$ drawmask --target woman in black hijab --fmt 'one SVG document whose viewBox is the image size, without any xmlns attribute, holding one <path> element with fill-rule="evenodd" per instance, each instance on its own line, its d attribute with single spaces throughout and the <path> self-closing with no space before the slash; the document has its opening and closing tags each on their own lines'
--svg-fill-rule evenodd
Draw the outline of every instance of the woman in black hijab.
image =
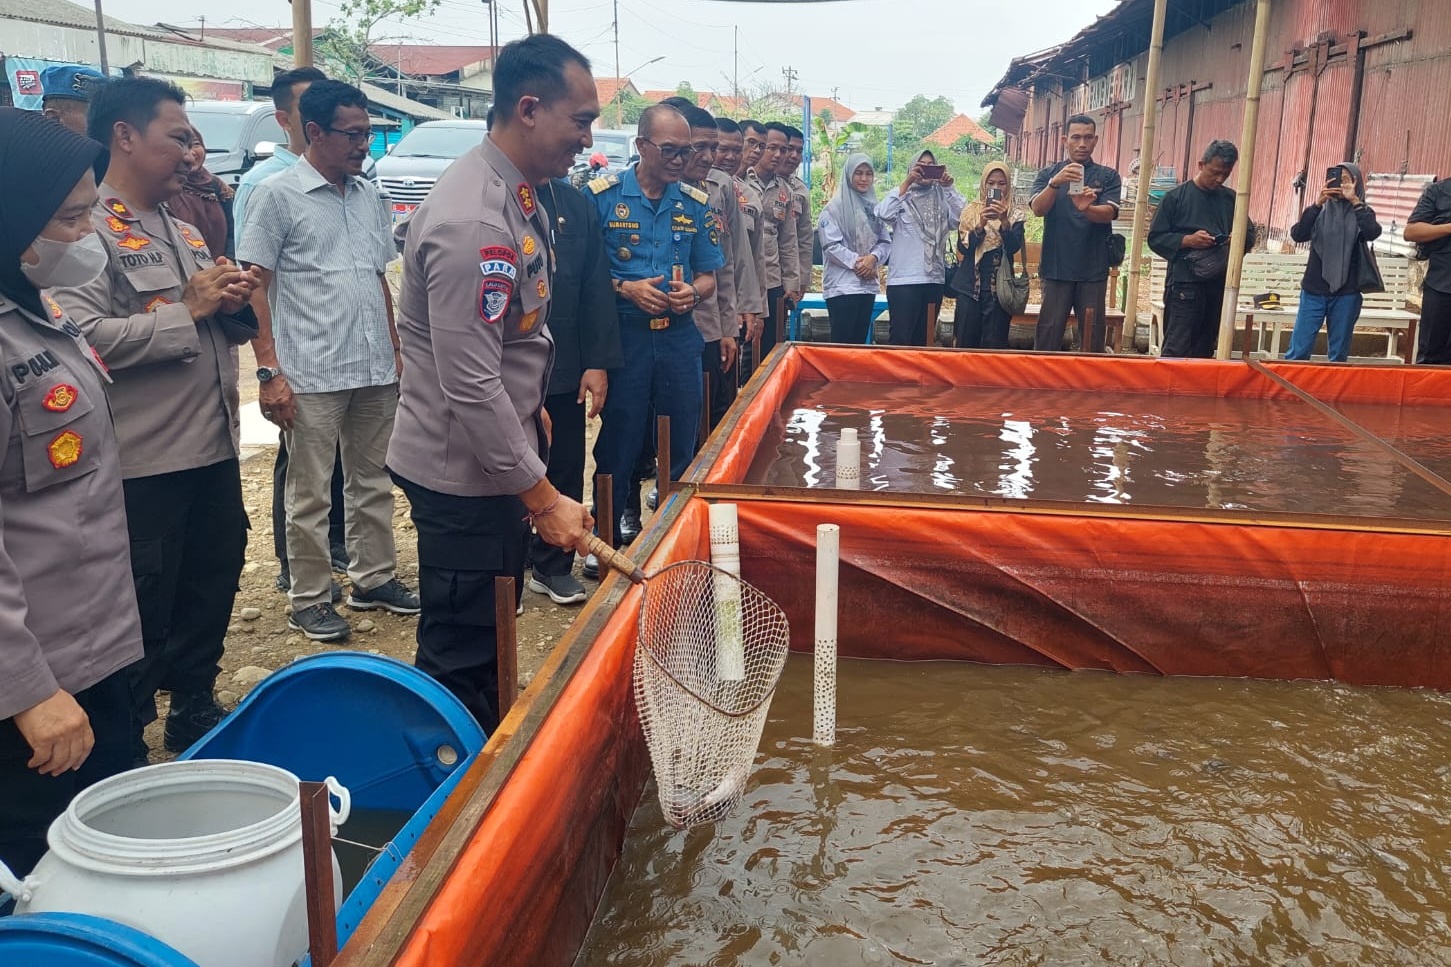
<svg viewBox="0 0 1451 967">
<path fill-rule="evenodd" d="M 140 626 L 131 574 L 119 456 L 104 389 L 108 381 L 103 364 L 45 289 L 88 284 L 107 268 L 107 255 L 89 220 L 107 158 L 103 147 L 38 114 L 0 107 L 0 343 L 0 578 L 0 860 L 17 876 L 25 876 L 45 851 L 45 830 L 81 788 L 126 768 L 130 764 L 131 693 L 124 669 L 142 655 Z"/>
</svg>

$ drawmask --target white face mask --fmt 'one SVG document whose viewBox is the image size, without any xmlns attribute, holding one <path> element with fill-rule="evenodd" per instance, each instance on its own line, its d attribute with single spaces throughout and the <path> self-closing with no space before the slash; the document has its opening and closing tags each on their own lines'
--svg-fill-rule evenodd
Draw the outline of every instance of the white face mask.
<svg viewBox="0 0 1451 967">
<path fill-rule="evenodd" d="M 38 237 L 30 244 L 40 260 L 34 266 L 21 261 L 21 270 L 27 279 L 38 288 L 72 288 L 86 285 L 100 276 L 108 265 L 108 255 L 101 237 L 94 232 L 75 242 L 62 242 Z"/>
</svg>

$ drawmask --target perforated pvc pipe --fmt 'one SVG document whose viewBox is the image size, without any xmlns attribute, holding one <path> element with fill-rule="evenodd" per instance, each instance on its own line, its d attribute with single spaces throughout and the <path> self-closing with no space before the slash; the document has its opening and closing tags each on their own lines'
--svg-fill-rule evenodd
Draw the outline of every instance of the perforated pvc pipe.
<svg viewBox="0 0 1451 967">
<path fill-rule="evenodd" d="M 834 524 L 820 524 L 817 530 L 816 595 L 814 657 L 814 695 L 813 740 L 818 745 L 833 746 L 836 723 L 836 684 L 840 527 Z"/>
</svg>

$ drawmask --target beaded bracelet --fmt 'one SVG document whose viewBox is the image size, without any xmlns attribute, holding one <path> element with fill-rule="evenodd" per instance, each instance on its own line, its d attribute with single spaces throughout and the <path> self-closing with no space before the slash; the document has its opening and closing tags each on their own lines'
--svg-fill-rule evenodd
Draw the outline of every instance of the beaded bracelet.
<svg viewBox="0 0 1451 967">
<path fill-rule="evenodd" d="M 531 524 L 541 517 L 547 516 L 553 513 L 562 498 L 563 494 L 556 494 L 555 499 L 543 510 L 536 512 L 531 511 L 527 513 L 523 520 Z"/>
</svg>

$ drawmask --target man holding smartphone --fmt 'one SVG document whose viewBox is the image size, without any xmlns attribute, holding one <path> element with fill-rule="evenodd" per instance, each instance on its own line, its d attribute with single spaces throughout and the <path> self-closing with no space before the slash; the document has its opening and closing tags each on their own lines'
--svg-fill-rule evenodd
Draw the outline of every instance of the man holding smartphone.
<svg viewBox="0 0 1451 967">
<path fill-rule="evenodd" d="M 1163 357 L 1213 358 L 1216 350 L 1235 203 L 1235 191 L 1224 186 L 1239 158 L 1236 146 L 1222 139 L 1209 143 L 1199 162 L 1196 177 L 1166 192 L 1149 229 L 1148 244 L 1153 251 L 1169 263 L 1166 281 Z M 1254 231 L 1250 225 L 1249 244 L 1253 244 Z"/>
<path fill-rule="evenodd" d="M 1038 173 L 1030 203 L 1031 212 L 1045 219 L 1040 270 L 1042 301 L 1037 324 L 1034 349 L 1055 351 L 1061 349 L 1068 315 L 1072 311 L 1079 324 L 1081 348 L 1103 352 L 1109 266 L 1108 241 L 1121 198 L 1121 179 L 1116 171 L 1091 161 L 1098 139 L 1095 120 L 1085 115 L 1069 117 L 1061 143 L 1068 158 Z M 1093 310 L 1092 333 L 1084 333 L 1087 311 Z"/>
</svg>

